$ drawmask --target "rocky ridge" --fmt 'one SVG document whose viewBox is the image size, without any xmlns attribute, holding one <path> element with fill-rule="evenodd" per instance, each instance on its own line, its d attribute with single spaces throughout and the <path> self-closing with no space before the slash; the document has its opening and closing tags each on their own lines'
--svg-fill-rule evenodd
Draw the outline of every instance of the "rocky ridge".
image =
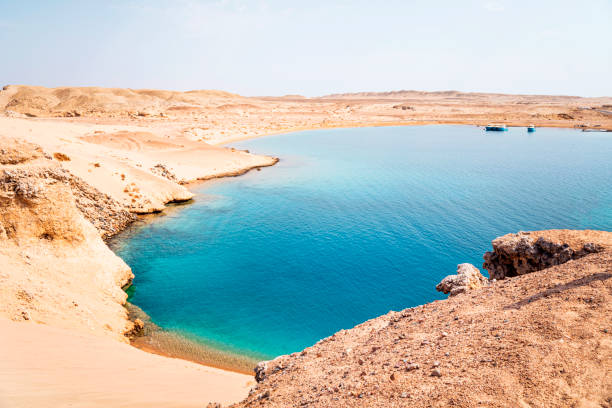
<svg viewBox="0 0 612 408">
<path fill-rule="evenodd" d="M 507 264 L 530 255 L 536 242 L 539 249 L 546 242 L 579 251 L 583 248 L 597 248 L 581 256 L 549 266 L 550 255 L 538 257 L 546 264 L 535 268 L 533 272 L 502 280 L 493 279 L 479 289 L 465 291 L 449 298 L 376 318 L 348 330 L 342 330 L 301 352 L 260 363 L 256 370 L 257 386 L 252 389 L 249 397 L 233 407 L 472 407 L 608 407 L 612 402 L 612 244 L 612 232 L 552 230 L 508 235 L 497 239 L 493 253 L 485 263 L 495 271 Z M 517 248 L 511 257 L 503 258 L 498 251 L 508 246 Z M 534 244 L 517 247 L 512 243 L 525 237 Z"/>
</svg>

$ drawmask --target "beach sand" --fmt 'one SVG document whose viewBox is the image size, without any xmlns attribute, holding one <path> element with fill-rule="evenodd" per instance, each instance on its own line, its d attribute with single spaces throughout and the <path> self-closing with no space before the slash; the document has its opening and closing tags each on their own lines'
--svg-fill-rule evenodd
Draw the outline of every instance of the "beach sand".
<svg viewBox="0 0 612 408">
<path fill-rule="evenodd" d="M 185 407 L 205 407 L 208 402 L 217 402 L 224 405 L 241 400 L 247 396 L 249 388 L 255 383 L 252 376 L 212 368 L 182 360 L 163 357 L 148 353 L 122 343 L 45 325 L 25 322 L 14 322 L 0 318 L 0 332 L 2 336 L 0 351 L 0 406 L 4 408 L 55 407 L 158 407 L 162 408 Z"/>
</svg>

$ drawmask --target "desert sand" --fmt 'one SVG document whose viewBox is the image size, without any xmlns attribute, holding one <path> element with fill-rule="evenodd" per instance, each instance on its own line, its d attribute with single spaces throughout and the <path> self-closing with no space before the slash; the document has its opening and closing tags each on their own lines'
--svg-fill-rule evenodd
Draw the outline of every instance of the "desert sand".
<svg viewBox="0 0 612 408">
<path fill-rule="evenodd" d="M 0 330 L 2 337 L 0 352 L 0 407 L 16 407 L 146 407 L 175 408 L 184 407 L 205 407 L 208 402 L 216 402 L 224 405 L 244 398 L 255 381 L 251 376 L 220 370 L 181 360 L 153 355 L 119 342 L 111 341 L 95 336 L 79 334 L 72 331 L 35 323 L 25 324 L 0 318 Z"/>
<path fill-rule="evenodd" d="M 223 146 L 231 141 L 291 131 L 339 127 L 445 124 L 483 125 L 491 121 L 520 126 L 580 127 L 593 130 L 612 129 L 611 98 L 596 98 L 409 91 L 339 95 L 311 98 L 296 96 L 274 97 L 245 97 L 221 91 L 192 91 L 188 92 L 95 88 L 49 88 L 25 86 L 6 86 L 0 93 L 0 310 L 0 407 L 60 406 L 205 406 L 207 402 L 235 403 L 247 397 L 251 376 L 227 372 L 143 352 L 127 344 L 140 328 L 129 319 L 125 307 L 126 293 L 120 289 L 134 277 L 128 266 L 110 251 L 103 240 L 123 229 L 138 214 L 161 212 L 169 202 L 187 201 L 194 196 L 185 186 L 194 181 L 241 174 L 251 169 L 276 164 L 276 157 L 258 155 Z M 282 377 L 283 390 L 278 392 L 264 384 L 269 396 L 253 401 L 257 405 L 274 405 L 302 398 L 292 393 L 307 386 Z M 347 405 L 354 405 L 353 394 L 341 395 Z M 367 345 L 369 340 L 360 334 L 353 339 Z M 609 269 L 609 258 L 597 258 Z"/>
</svg>

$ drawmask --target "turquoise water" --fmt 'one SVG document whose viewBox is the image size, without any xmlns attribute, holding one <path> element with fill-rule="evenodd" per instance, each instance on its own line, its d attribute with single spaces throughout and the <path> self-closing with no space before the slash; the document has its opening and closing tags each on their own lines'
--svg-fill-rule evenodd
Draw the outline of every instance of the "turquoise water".
<svg viewBox="0 0 612 408">
<path fill-rule="evenodd" d="M 195 202 L 145 225 L 132 228 L 115 241 L 115 250 L 133 269 L 136 276 L 129 300 L 144 310 L 160 326 L 221 349 L 262 359 L 300 350 L 326 336 L 392 310 L 399 310 L 444 297 L 433 288 L 444 276 L 455 272 L 457 263 L 470 262 L 479 267 L 492 239 L 511 231 L 558 228 L 591 228 L 612 230 L 612 137 L 608 134 L 544 128 L 528 134 L 526 128 L 512 128 L 506 133 L 489 133 L 469 126 L 421 126 L 310 131 L 258 139 L 231 145 L 282 158 L 278 165 L 240 177 L 209 182 L 195 188 Z"/>
</svg>

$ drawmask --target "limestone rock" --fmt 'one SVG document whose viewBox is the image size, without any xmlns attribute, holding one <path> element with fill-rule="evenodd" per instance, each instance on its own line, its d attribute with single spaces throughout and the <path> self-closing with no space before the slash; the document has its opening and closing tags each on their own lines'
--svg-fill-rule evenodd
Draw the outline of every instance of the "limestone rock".
<svg viewBox="0 0 612 408">
<path fill-rule="evenodd" d="M 176 176 L 166 165 L 162 164 L 157 164 L 151 168 L 151 172 L 167 179 L 171 181 L 178 182 L 178 180 Z"/>
<path fill-rule="evenodd" d="M 128 295 L 120 288 L 133 278 L 130 268 L 107 247 L 102 240 L 100 232 L 87 217 L 104 218 L 104 210 L 98 213 L 83 211 L 82 206 L 104 205 L 103 195 L 88 188 L 56 162 L 49 159 L 38 148 L 0 137 L 0 269 L 2 281 L 0 285 L 0 317 L 16 318 L 109 337 L 127 342 L 123 335 L 127 321 L 127 314 L 123 306 Z"/>
<path fill-rule="evenodd" d="M 562 264 L 570 260 L 579 258 L 589 254 L 601 251 L 603 247 L 597 242 L 597 234 L 592 234 L 593 242 L 588 242 L 589 232 L 585 231 L 579 240 L 572 236 L 572 232 L 561 230 L 553 230 L 546 232 L 520 232 L 516 234 L 507 234 L 492 241 L 493 251 L 485 253 L 483 267 L 489 271 L 490 279 L 502 279 L 541 270 L 553 266 Z"/>
<path fill-rule="evenodd" d="M 255 379 L 258 383 L 263 381 L 266 377 L 266 373 L 268 366 L 268 361 L 263 361 L 258 363 L 254 369 L 255 375 Z"/>
<path fill-rule="evenodd" d="M 487 279 L 482 275 L 478 269 L 471 264 L 467 263 L 457 265 L 457 275 L 450 275 L 446 277 L 436 286 L 436 290 L 452 296 L 462 293 L 468 290 L 477 289 L 487 284 Z"/>
</svg>

